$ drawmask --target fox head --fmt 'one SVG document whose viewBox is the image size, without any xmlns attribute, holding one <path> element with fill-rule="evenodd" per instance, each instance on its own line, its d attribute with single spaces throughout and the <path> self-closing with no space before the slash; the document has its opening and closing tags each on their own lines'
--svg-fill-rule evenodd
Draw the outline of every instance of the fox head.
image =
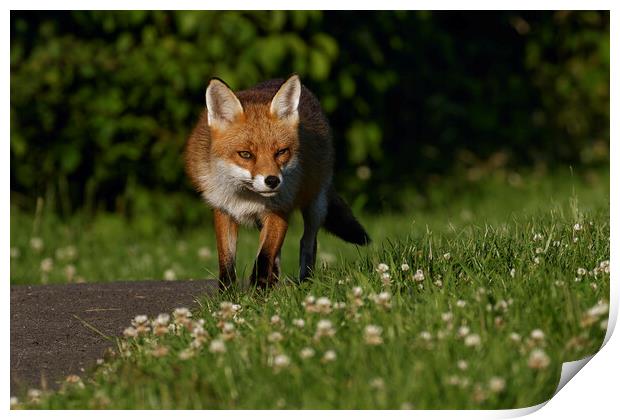
<svg viewBox="0 0 620 420">
<path fill-rule="evenodd" d="M 246 101 L 243 106 L 240 100 L 227 85 L 218 79 L 211 79 L 206 91 L 206 101 L 209 127 L 211 134 L 211 156 L 215 162 L 218 178 L 234 187 L 247 189 L 264 197 L 274 197 L 286 183 L 286 174 L 295 168 L 298 163 L 297 153 L 299 148 L 298 126 L 299 122 L 298 108 L 301 94 L 301 85 L 298 75 L 293 75 L 284 83 L 269 101 Z"/>
</svg>

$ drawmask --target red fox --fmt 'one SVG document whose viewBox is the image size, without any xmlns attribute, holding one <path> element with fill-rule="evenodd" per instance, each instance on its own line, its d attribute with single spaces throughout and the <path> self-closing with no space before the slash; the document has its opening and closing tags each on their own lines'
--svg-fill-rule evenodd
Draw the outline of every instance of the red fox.
<svg viewBox="0 0 620 420">
<path fill-rule="evenodd" d="M 314 269 L 317 246 L 317 234 L 320 227 L 351 243 L 362 245 L 369 243 L 370 239 L 345 202 L 335 191 L 332 182 L 334 154 L 330 127 L 317 99 L 300 81 L 296 74 L 285 80 L 270 80 L 235 94 L 224 82 L 216 78 L 210 80 L 206 92 L 206 107 L 187 142 L 185 152 L 186 171 L 194 186 L 213 209 L 218 254 L 220 288 L 229 287 L 236 279 L 235 264 L 238 224 L 255 225 L 260 229 L 259 248 L 250 279 L 251 284 L 262 288 L 275 284 L 280 273 L 280 251 L 287 231 L 289 215 L 300 208 L 304 223 L 304 232 L 300 242 L 300 280 L 308 279 Z"/>
</svg>

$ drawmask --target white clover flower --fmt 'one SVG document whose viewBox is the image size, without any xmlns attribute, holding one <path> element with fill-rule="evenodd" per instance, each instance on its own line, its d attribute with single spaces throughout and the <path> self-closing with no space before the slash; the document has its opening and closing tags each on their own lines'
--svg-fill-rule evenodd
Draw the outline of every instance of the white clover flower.
<svg viewBox="0 0 620 420">
<path fill-rule="evenodd" d="M 164 279 L 168 281 L 171 281 L 176 280 L 177 277 L 175 271 L 172 269 L 166 269 L 164 273 Z"/>
<path fill-rule="evenodd" d="M 491 377 L 488 386 L 490 391 L 494 393 L 500 393 L 505 390 L 506 385 L 506 380 L 500 377 Z"/>
<path fill-rule="evenodd" d="M 186 308 L 184 307 L 179 307 L 174 310 L 173 313 L 175 320 L 185 318 L 191 318 L 192 316 L 191 312 Z"/>
<path fill-rule="evenodd" d="M 289 357 L 283 354 L 279 354 L 274 357 L 274 367 L 278 369 L 287 367 L 290 363 L 290 361 Z"/>
<path fill-rule="evenodd" d="M 76 267 L 74 265 L 70 264 L 69 264 L 65 266 L 64 271 L 66 277 L 69 282 L 71 282 L 74 278 L 77 271 Z"/>
<path fill-rule="evenodd" d="M 419 335 L 420 338 L 426 341 L 430 341 L 432 339 L 432 335 L 430 332 L 426 331 L 421 331 Z"/>
<path fill-rule="evenodd" d="M 21 253 L 18 247 L 11 247 L 10 252 L 10 258 L 12 259 L 16 259 L 20 257 Z"/>
<path fill-rule="evenodd" d="M 539 241 L 543 239 L 543 235 L 539 233 L 535 233 L 537 234 L 534 234 L 533 239 L 535 241 Z"/>
<path fill-rule="evenodd" d="M 448 252 L 446 253 L 444 253 L 443 256 L 444 260 L 449 260 L 451 258 L 451 254 Z"/>
<path fill-rule="evenodd" d="M 309 347 L 304 347 L 300 352 L 300 357 L 303 359 L 307 359 L 313 357 L 315 354 L 315 350 Z"/>
<path fill-rule="evenodd" d="M 548 355 L 541 349 L 534 349 L 530 354 L 528 361 L 528 366 L 533 369 L 543 369 L 547 367 L 550 363 L 550 359 Z"/>
<path fill-rule="evenodd" d="M 138 334 L 137 330 L 133 327 L 128 327 L 124 329 L 123 334 L 125 337 L 129 338 L 133 338 L 138 336 Z"/>
<path fill-rule="evenodd" d="M 371 297 L 374 301 L 377 306 L 380 306 L 386 309 L 392 308 L 391 307 L 391 295 L 388 291 L 384 291 L 376 295 L 372 295 Z"/>
<path fill-rule="evenodd" d="M 44 273 L 48 273 L 52 271 L 54 264 L 53 259 L 48 257 L 48 258 L 43 259 L 40 264 L 40 270 Z"/>
<path fill-rule="evenodd" d="M 513 278 L 514 278 L 516 273 L 516 269 L 515 268 L 511 268 L 510 272 L 510 276 Z"/>
<path fill-rule="evenodd" d="M 283 335 L 279 332 L 275 331 L 277 332 L 273 332 L 268 335 L 268 341 L 272 343 L 276 343 L 282 341 L 283 337 Z"/>
<path fill-rule="evenodd" d="M 580 231 L 584 228 L 583 227 L 581 224 L 577 223 L 575 225 L 574 223 L 573 229 L 575 232 Z"/>
<path fill-rule="evenodd" d="M 459 385 L 460 381 L 460 378 L 454 374 L 446 379 L 446 384 L 454 386 Z"/>
<path fill-rule="evenodd" d="M 67 260 L 74 260 L 77 256 L 77 248 L 72 245 L 68 245 L 64 250 L 64 259 Z"/>
<path fill-rule="evenodd" d="M 65 381 L 66 383 L 74 385 L 78 385 L 83 388 L 84 386 L 81 379 L 78 375 L 73 374 L 66 376 Z"/>
<path fill-rule="evenodd" d="M 337 261 L 337 257 L 333 254 L 326 252 L 318 252 L 317 257 L 320 262 L 324 265 L 329 265 L 333 264 Z"/>
<path fill-rule="evenodd" d="M 459 360 L 457 363 L 457 367 L 461 370 L 463 370 L 463 371 L 468 369 L 468 365 L 467 361 L 463 360 Z"/>
<path fill-rule="evenodd" d="M 379 345 L 383 343 L 382 334 L 382 328 L 378 326 L 374 325 L 366 325 L 364 332 L 364 341 L 369 345 Z"/>
<path fill-rule="evenodd" d="M 346 303 L 344 302 L 336 302 L 333 307 L 337 310 L 345 309 L 346 307 Z"/>
<path fill-rule="evenodd" d="M 501 299 L 495 304 L 494 309 L 497 311 L 506 312 L 508 309 L 508 304 L 505 300 Z"/>
<path fill-rule="evenodd" d="M 410 266 L 406 263 L 403 263 L 401 266 L 401 271 L 406 272 L 410 270 Z"/>
<path fill-rule="evenodd" d="M 446 313 L 442 313 L 441 316 L 442 321 L 446 322 L 447 323 L 451 322 L 453 319 L 453 314 L 450 312 L 444 312 Z"/>
<path fill-rule="evenodd" d="M 373 378 L 369 383 L 370 387 L 374 389 L 384 389 L 385 387 L 385 382 L 382 378 L 378 377 L 377 378 Z"/>
<path fill-rule="evenodd" d="M 145 315 L 136 315 L 132 321 L 132 324 L 135 328 L 137 326 L 146 324 L 148 321 L 148 317 Z"/>
<path fill-rule="evenodd" d="M 167 326 L 170 320 L 170 315 L 166 313 L 161 313 L 156 317 L 154 321 L 153 320 L 154 325 L 162 325 Z"/>
<path fill-rule="evenodd" d="M 609 274 L 610 272 L 610 262 L 609 260 L 605 260 L 605 261 L 600 262 L 599 266 L 599 270 L 605 272 L 603 273 Z"/>
<path fill-rule="evenodd" d="M 380 273 L 384 273 L 389 271 L 389 267 L 388 265 L 384 263 L 380 263 L 377 267 L 376 271 L 377 271 Z"/>
<path fill-rule="evenodd" d="M 533 339 L 539 341 L 541 341 L 545 339 L 545 335 L 543 331 L 540 329 L 536 329 L 532 331 L 531 330 L 530 337 Z"/>
<path fill-rule="evenodd" d="M 219 339 L 216 339 L 212 340 L 209 346 L 209 352 L 216 354 L 221 354 L 226 352 L 226 346 L 223 340 Z"/>
<path fill-rule="evenodd" d="M 476 347 L 480 345 L 481 343 L 481 339 L 479 335 L 477 334 L 471 334 L 467 336 L 466 335 L 464 342 L 465 345 L 469 347 Z"/>
<path fill-rule="evenodd" d="M 561 242 L 557 240 L 553 241 L 553 246 L 555 247 L 559 247 L 561 244 Z"/>
<path fill-rule="evenodd" d="M 191 335 L 193 339 L 192 344 L 191 342 L 191 347 L 197 349 L 202 348 L 203 345 L 207 340 L 209 336 L 205 329 L 203 325 L 199 323 L 195 323 L 192 330 Z"/>
<path fill-rule="evenodd" d="M 578 268 L 577 271 L 577 275 L 579 276 L 583 276 L 587 274 L 587 270 L 583 268 Z"/>
<path fill-rule="evenodd" d="M 40 252 L 42 251 L 44 247 L 44 243 L 42 239 L 38 237 L 34 237 L 30 239 L 30 247 L 36 252 Z"/>
<path fill-rule="evenodd" d="M 600 302 L 599 303 L 592 307 L 593 308 L 588 309 L 587 314 L 592 317 L 596 317 L 597 318 L 608 313 L 609 307 L 608 303 Z"/>
<path fill-rule="evenodd" d="M 41 391 L 37 389 L 30 389 L 27 391 L 27 395 L 30 401 L 31 402 L 36 403 L 40 402 L 40 398 L 42 397 L 42 391 Z"/>
<path fill-rule="evenodd" d="M 228 301 L 224 301 L 220 303 L 220 310 L 216 315 L 223 320 L 232 319 L 240 310 L 241 306 Z"/>
<path fill-rule="evenodd" d="M 305 321 L 302 319 L 294 319 L 292 322 L 293 325 L 299 328 L 303 328 L 305 325 Z"/>
<path fill-rule="evenodd" d="M 509 336 L 510 340 L 514 342 L 519 342 L 521 339 L 521 337 L 518 333 L 514 332 L 513 332 L 509 334 Z"/>
<path fill-rule="evenodd" d="M 470 329 L 468 326 L 464 325 L 462 325 L 458 330 L 457 332 L 460 338 L 464 337 L 468 335 L 470 331 Z"/>
<path fill-rule="evenodd" d="M 316 304 L 317 312 L 321 313 L 322 314 L 327 314 L 331 313 L 332 309 L 332 304 L 329 298 L 325 297 L 321 297 L 317 299 Z"/>
<path fill-rule="evenodd" d="M 352 289 L 353 295 L 356 298 L 361 298 L 363 293 L 363 289 L 361 287 L 357 286 Z"/>
<path fill-rule="evenodd" d="M 542 254 L 544 252 L 543 248 L 539 247 L 537 249 L 536 247 L 535 253 L 538 254 Z"/>
<path fill-rule="evenodd" d="M 540 263 L 540 259 L 539 257 L 535 257 L 533 260 L 534 264 L 538 264 L 537 265 Z"/>
<path fill-rule="evenodd" d="M 467 302 L 463 300 L 457 300 L 456 305 L 456 306 L 460 308 L 464 308 L 467 304 Z"/>
<path fill-rule="evenodd" d="M 195 350 L 191 348 L 187 348 L 178 353 L 178 358 L 181 360 L 187 360 L 193 358 L 195 355 Z"/>
<path fill-rule="evenodd" d="M 211 250 L 207 247 L 202 247 L 197 250 L 198 257 L 204 260 L 211 258 L 212 254 Z"/>
<path fill-rule="evenodd" d="M 381 279 L 382 283 L 386 286 L 390 284 L 391 282 L 391 276 L 389 273 L 385 272 L 386 273 L 381 273 Z"/>
<path fill-rule="evenodd" d="M 316 303 L 316 299 L 314 296 L 310 295 L 305 298 L 303 304 L 302 302 L 302 306 L 305 308 L 306 312 L 312 313 L 313 312 L 317 312 Z"/>
<path fill-rule="evenodd" d="M 414 275 L 413 278 L 416 282 L 421 282 L 425 279 L 423 271 L 420 269 L 418 269 Z"/>
<path fill-rule="evenodd" d="M 337 356 L 335 351 L 333 350 L 329 350 L 325 352 L 321 360 L 324 363 L 332 362 L 336 360 Z"/>
<path fill-rule="evenodd" d="M 273 315 L 270 319 L 270 323 L 273 325 L 278 325 L 282 323 L 282 321 L 279 315 L 275 314 L 277 315 Z"/>
<path fill-rule="evenodd" d="M 331 337 L 335 335 L 335 331 L 330 320 L 322 319 L 317 323 L 317 327 L 315 335 L 315 339 L 319 339 L 324 336 Z"/>
<path fill-rule="evenodd" d="M 170 317 L 167 313 L 163 313 L 158 315 L 156 319 L 152 321 L 152 328 L 155 335 L 160 336 L 167 334 L 169 331 L 169 323 Z"/>
<path fill-rule="evenodd" d="M 160 358 L 166 356 L 169 352 L 169 351 L 168 347 L 162 345 L 158 345 L 151 351 L 151 355 L 156 358 Z"/>
<path fill-rule="evenodd" d="M 236 336 L 235 325 L 229 322 L 226 322 L 222 324 L 222 338 L 225 340 L 229 340 L 233 339 Z"/>
</svg>

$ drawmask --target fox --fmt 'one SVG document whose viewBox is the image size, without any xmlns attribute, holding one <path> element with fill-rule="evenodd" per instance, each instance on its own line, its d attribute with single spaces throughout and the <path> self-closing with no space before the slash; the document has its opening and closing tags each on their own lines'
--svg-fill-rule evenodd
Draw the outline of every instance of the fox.
<svg viewBox="0 0 620 420">
<path fill-rule="evenodd" d="M 205 93 L 206 105 L 186 143 L 184 154 L 186 172 L 195 189 L 212 209 L 218 256 L 220 289 L 226 289 L 236 282 L 236 246 L 239 226 L 256 226 L 259 230 L 259 247 L 250 277 L 250 284 L 262 289 L 275 285 L 280 277 L 280 257 L 291 214 L 299 209 L 302 213 L 304 230 L 299 245 L 299 281 L 309 280 L 314 270 L 317 250 L 317 235 L 321 227 L 347 242 L 358 245 L 367 245 L 371 239 L 345 201 L 335 190 L 333 183 L 335 154 L 332 142 L 332 131 L 318 99 L 300 80 L 298 75 L 294 74 L 287 79 L 268 80 L 248 89 L 235 92 L 220 78 L 211 78 Z"/>
</svg>

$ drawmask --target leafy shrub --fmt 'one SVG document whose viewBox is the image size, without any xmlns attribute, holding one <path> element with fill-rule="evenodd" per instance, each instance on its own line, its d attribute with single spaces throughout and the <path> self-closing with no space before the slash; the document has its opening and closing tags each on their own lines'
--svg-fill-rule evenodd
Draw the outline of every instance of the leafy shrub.
<svg viewBox="0 0 620 420">
<path fill-rule="evenodd" d="M 186 138 L 204 104 L 204 91 L 209 77 L 217 75 L 239 90 L 262 80 L 297 73 L 320 98 L 334 128 L 338 159 L 336 179 L 341 189 L 361 207 L 401 206 L 397 192 L 406 187 L 422 191 L 440 176 L 464 170 L 474 178 L 485 175 L 484 168 L 608 162 L 609 128 L 609 16 L 608 12 L 482 13 L 261 11 L 147 12 L 79 12 L 11 12 L 11 187 L 13 199 L 30 206 L 42 194 L 67 213 L 83 208 L 90 211 L 102 208 L 132 215 L 177 192 L 179 204 L 190 190 L 183 172 L 181 153 Z M 195 219 L 181 210 L 174 220 Z"/>
</svg>

